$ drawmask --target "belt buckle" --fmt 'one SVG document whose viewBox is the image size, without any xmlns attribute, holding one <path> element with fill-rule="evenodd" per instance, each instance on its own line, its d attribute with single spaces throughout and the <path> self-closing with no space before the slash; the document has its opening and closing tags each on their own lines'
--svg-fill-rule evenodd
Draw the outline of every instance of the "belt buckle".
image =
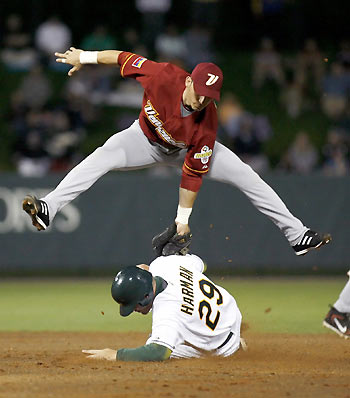
<svg viewBox="0 0 350 398">
<path fill-rule="evenodd" d="M 172 149 L 167 148 L 165 148 L 169 151 L 165 154 L 170 155 L 177 152 L 181 150 L 181 148 L 176 147 Z"/>
<path fill-rule="evenodd" d="M 172 153 L 178 152 L 181 148 L 176 147 L 172 148 L 168 148 L 157 142 L 155 142 L 156 146 L 160 147 L 159 148 L 164 154 L 169 155 L 174 154 Z"/>
<path fill-rule="evenodd" d="M 181 148 L 180 147 L 168 148 L 164 146 L 158 142 L 157 141 L 153 141 L 147 137 L 147 138 L 149 142 L 152 146 L 157 146 L 164 154 L 169 155 L 170 155 L 177 152 L 181 150 Z"/>
</svg>

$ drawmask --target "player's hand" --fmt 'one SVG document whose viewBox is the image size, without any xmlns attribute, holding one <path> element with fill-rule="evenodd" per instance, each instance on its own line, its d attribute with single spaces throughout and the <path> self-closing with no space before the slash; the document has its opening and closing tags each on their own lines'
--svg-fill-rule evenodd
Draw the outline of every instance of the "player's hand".
<svg viewBox="0 0 350 398">
<path fill-rule="evenodd" d="M 87 357 L 87 358 L 92 359 L 103 359 L 107 360 L 114 361 L 116 360 L 116 356 L 117 350 L 106 348 L 107 349 L 97 350 L 82 350 L 83 353 L 89 354 Z"/>
<path fill-rule="evenodd" d="M 177 226 L 177 231 L 178 235 L 184 235 L 190 232 L 190 228 L 188 224 L 182 224 L 177 222 L 176 224 Z"/>
<path fill-rule="evenodd" d="M 157 235 L 153 237 L 152 242 L 152 247 L 154 252 L 157 257 L 162 256 L 166 256 L 178 254 L 185 254 L 184 251 L 188 252 L 189 245 L 191 244 L 192 236 L 190 232 L 186 233 L 189 229 L 188 225 L 180 224 L 186 228 L 180 229 L 185 233 L 179 234 L 177 232 L 177 224 L 174 222 L 163 231 Z"/>
<path fill-rule="evenodd" d="M 81 69 L 82 65 L 80 62 L 80 53 L 84 50 L 73 48 L 75 47 L 69 47 L 71 48 L 64 53 L 60 53 L 56 52 L 55 54 L 56 58 L 56 62 L 61 63 L 66 63 L 71 65 L 74 67 L 69 70 L 68 75 L 72 77 L 72 74 L 80 69 Z"/>
</svg>

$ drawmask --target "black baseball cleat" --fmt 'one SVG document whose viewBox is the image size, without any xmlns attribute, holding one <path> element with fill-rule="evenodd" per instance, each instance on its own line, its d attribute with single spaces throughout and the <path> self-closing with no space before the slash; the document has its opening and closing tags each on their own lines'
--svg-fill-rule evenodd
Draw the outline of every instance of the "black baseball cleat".
<svg viewBox="0 0 350 398">
<path fill-rule="evenodd" d="M 22 206 L 24 211 L 30 216 L 32 220 L 32 224 L 36 227 L 38 231 L 46 230 L 49 225 L 49 212 L 47 203 L 43 201 L 36 198 L 35 196 L 28 195 L 23 199 Z"/>
<path fill-rule="evenodd" d="M 293 246 L 296 255 L 303 255 L 307 254 L 310 250 L 317 249 L 323 245 L 329 243 L 332 239 L 330 234 L 323 234 L 321 235 L 314 231 L 310 230 L 307 230 L 301 240 L 297 245 Z"/>
<path fill-rule="evenodd" d="M 348 339 L 350 338 L 350 314 L 344 313 L 337 311 L 334 307 L 330 306 L 330 310 L 326 316 L 323 322 L 323 326 L 333 331 L 343 338 Z"/>
</svg>

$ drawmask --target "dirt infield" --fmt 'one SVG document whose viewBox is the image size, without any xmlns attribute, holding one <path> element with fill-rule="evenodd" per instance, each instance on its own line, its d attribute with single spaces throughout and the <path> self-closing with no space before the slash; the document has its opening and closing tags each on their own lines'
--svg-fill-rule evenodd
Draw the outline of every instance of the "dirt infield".
<svg viewBox="0 0 350 398">
<path fill-rule="evenodd" d="M 171 360 L 164 363 L 130 363 L 87 360 L 80 349 L 133 347 L 143 344 L 147 336 L 142 333 L 79 333 L 30 332 L 0 333 L 0 398 L 34 397 L 74 398 L 151 397 L 237 397 L 241 398 L 264 397 L 319 397 L 334 397 L 350 398 L 350 341 L 341 339 L 334 334 L 300 335 L 252 334 L 248 330 L 245 335 L 249 347 L 247 352 L 240 351 L 233 356 L 225 359 L 209 358 L 198 360 Z"/>
</svg>

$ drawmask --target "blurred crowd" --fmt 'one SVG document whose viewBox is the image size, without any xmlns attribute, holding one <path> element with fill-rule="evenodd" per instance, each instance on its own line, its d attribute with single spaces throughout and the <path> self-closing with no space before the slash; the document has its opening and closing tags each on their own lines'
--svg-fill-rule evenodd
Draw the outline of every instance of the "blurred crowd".
<svg viewBox="0 0 350 398">
<path fill-rule="evenodd" d="M 310 111 L 319 112 L 325 116 L 330 124 L 324 144 L 320 151 L 315 147 L 307 131 L 298 132 L 286 153 L 281 158 L 279 168 L 301 174 L 307 174 L 320 169 L 323 174 L 331 176 L 349 175 L 350 121 L 350 40 L 343 40 L 331 61 L 323 54 L 316 41 L 310 38 L 306 40 L 303 47 L 293 56 L 284 56 L 276 50 L 273 40 L 269 38 L 263 38 L 258 50 L 254 55 L 252 75 L 252 85 L 258 93 L 266 83 L 271 82 L 277 86 L 279 91 L 280 103 L 292 122 Z"/>
<path fill-rule="evenodd" d="M 87 66 L 67 80 L 58 91 L 54 86 L 53 75 L 67 72 L 67 65 L 56 63 L 54 53 L 66 51 L 71 45 L 87 50 L 125 49 L 159 61 L 172 62 L 189 71 L 199 62 L 220 62 L 216 53 L 213 38 L 215 27 L 219 22 L 219 1 L 191 0 L 191 25 L 186 29 L 181 31 L 176 24 L 166 19 L 172 0 L 135 0 L 135 6 L 141 16 L 142 23 L 138 30 L 130 27 L 124 33 L 123 37 L 116 37 L 103 25 L 97 25 L 77 44 L 73 39 L 73 34 L 67 24 L 57 16 L 52 16 L 38 25 L 33 35 L 25 31 L 21 15 L 15 14 L 7 16 L 1 47 L 1 62 L 9 73 L 22 72 L 17 89 L 11 94 L 9 120 L 14 138 L 13 161 L 19 173 L 25 176 L 41 176 L 51 171 L 67 171 L 82 159 L 80 149 L 93 123 L 98 123 L 103 106 L 114 106 L 126 109 L 111 128 L 111 134 L 126 127 L 137 117 L 143 94 L 142 87 L 132 79 L 121 80 L 117 68 Z M 281 105 L 292 122 L 310 110 L 319 110 L 333 123 L 321 152 L 314 146 L 307 131 L 300 131 L 278 165 L 278 169 L 304 174 L 319 170 L 328 175 L 349 175 L 350 113 L 349 103 L 350 83 L 350 42 L 344 39 L 335 58 L 331 63 L 326 59 L 315 40 L 307 39 L 302 49 L 294 57 L 285 57 L 277 51 L 272 39 L 264 38 L 253 59 L 250 90 L 261 92 L 266 84 L 273 84 L 278 87 Z M 256 171 L 264 172 L 270 169 L 270 162 L 264 151 L 264 145 L 275 134 L 284 134 L 273 130 L 267 116 L 253 113 L 246 109 L 234 92 L 224 92 L 218 108 L 219 124 L 218 139 L 230 148 Z"/>
</svg>

